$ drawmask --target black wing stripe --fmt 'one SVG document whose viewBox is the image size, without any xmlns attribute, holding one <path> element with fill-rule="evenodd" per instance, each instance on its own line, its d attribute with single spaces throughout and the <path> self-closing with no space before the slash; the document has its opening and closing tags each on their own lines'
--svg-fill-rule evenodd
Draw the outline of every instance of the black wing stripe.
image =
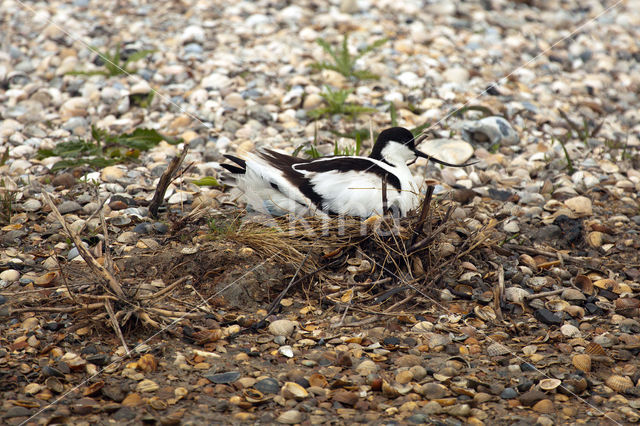
<svg viewBox="0 0 640 426">
<path fill-rule="evenodd" d="M 220 166 L 224 168 L 228 171 L 233 174 L 245 174 L 246 170 L 246 169 L 238 167 L 233 165 L 227 164 L 220 164 Z"/>
<path fill-rule="evenodd" d="M 304 175 L 293 168 L 294 164 L 304 164 L 309 161 L 270 150 L 265 149 L 258 154 L 270 165 L 281 171 L 285 179 L 298 188 L 302 194 L 306 197 L 320 210 L 324 210 L 323 201 L 322 197 L 315 191 L 312 184 Z"/>
<path fill-rule="evenodd" d="M 352 171 L 373 173 L 381 178 L 386 177 L 388 184 L 398 190 L 402 190 L 400 181 L 397 176 L 369 160 L 364 158 L 350 157 L 338 157 L 340 158 L 326 159 L 308 162 L 301 164 L 295 164 L 295 169 L 321 173 L 334 171 L 344 173 Z"/>
<path fill-rule="evenodd" d="M 244 169 L 246 169 L 246 161 L 240 158 L 229 154 L 225 154 L 224 157 L 235 163 Z"/>
</svg>

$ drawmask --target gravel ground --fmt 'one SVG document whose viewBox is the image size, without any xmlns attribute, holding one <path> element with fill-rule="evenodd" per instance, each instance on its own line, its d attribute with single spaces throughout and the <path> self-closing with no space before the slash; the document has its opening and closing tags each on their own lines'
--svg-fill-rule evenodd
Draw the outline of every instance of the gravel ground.
<svg viewBox="0 0 640 426">
<path fill-rule="evenodd" d="M 4 396 L 0 414 L 6 423 L 197 423 L 204 422 L 510 424 L 637 423 L 640 419 L 640 201 L 640 1 L 302 1 L 293 3 L 264 1 L 99 2 L 88 0 L 36 2 L 0 1 L 0 388 Z M 278 258 L 267 261 L 259 247 L 226 236 L 221 227 L 238 214 L 234 191 L 193 184 L 204 176 L 218 177 L 223 153 L 242 155 L 265 145 L 288 151 L 313 145 L 323 155 L 355 145 L 344 133 L 390 127 L 394 121 L 407 128 L 422 126 L 429 139 L 420 147 L 447 162 L 478 161 L 466 168 L 444 168 L 419 162 L 414 168 L 417 179 L 433 178 L 439 207 L 450 194 L 455 203 L 451 221 L 429 250 L 447 261 L 448 272 L 412 288 L 403 277 L 376 284 L 363 257 L 290 291 L 263 330 L 237 334 L 259 321 L 298 267 Z M 166 139 L 147 150 L 125 147 L 106 155 L 117 162 L 59 164 L 74 157 L 42 154 L 64 141 L 92 138 L 92 126 L 119 138 L 141 128 L 159 131 Z M 100 263 L 111 255 L 120 285 L 137 298 L 130 306 L 96 293 L 96 271 L 89 270 L 43 194 L 48 192 L 71 232 L 78 233 Z M 151 219 L 148 207 L 163 171 L 187 145 L 187 168 L 169 186 L 159 217 Z M 349 54 L 365 53 L 353 63 L 352 74 L 367 71 L 378 78 L 358 78 L 313 65 L 332 60 L 317 39 L 338 49 L 347 33 Z M 348 90 L 347 104 L 370 108 L 354 117 L 334 113 L 315 118 L 329 91 Z M 96 51 L 115 56 L 117 47 L 124 72 L 110 75 Z M 111 317 L 122 325 L 122 338 L 111 329 Z M 157 326 L 183 318 L 158 334 Z M 127 359 L 123 339 L 135 352 Z M 415 263 L 404 271 L 416 275 Z M 144 305 L 153 298 L 163 305 Z"/>
</svg>

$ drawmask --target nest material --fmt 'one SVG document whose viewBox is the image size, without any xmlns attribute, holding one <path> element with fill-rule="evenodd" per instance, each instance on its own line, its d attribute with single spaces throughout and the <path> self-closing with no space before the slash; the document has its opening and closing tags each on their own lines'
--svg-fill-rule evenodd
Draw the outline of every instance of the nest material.
<svg viewBox="0 0 640 426">
<path fill-rule="evenodd" d="M 257 217 L 238 226 L 235 231 L 227 234 L 227 238 L 252 248 L 264 258 L 290 265 L 296 272 L 296 277 L 300 271 L 307 276 L 314 275 L 329 303 L 353 303 L 359 300 L 368 306 L 377 305 L 384 301 L 397 299 L 396 295 L 410 293 L 414 296 L 432 297 L 434 289 L 441 288 L 442 278 L 456 266 L 461 258 L 488 240 L 489 232 L 495 225 L 495 220 L 477 230 L 469 230 L 462 224 L 450 218 L 455 206 L 449 202 L 433 201 L 429 190 L 423 205 L 403 218 L 382 217 L 376 216 L 363 221 L 355 218 L 329 217 L 294 218 L 290 217 L 273 218 Z"/>
</svg>

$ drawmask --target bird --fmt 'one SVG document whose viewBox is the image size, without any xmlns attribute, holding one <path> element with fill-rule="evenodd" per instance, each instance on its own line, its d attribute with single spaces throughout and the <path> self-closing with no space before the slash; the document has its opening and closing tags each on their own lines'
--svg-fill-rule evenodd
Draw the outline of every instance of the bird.
<svg viewBox="0 0 640 426">
<path fill-rule="evenodd" d="M 258 212 L 278 216 L 290 213 L 300 217 L 345 215 L 363 218 L 384 214 L 385 207 L 396 215 L 402 217 L 419 205 L 419 189 L 408 166 L 421 157 L 446 166 L 463 167 L 474 163 L 452 164 L 436 159 L 416 149 L 414 135 L 404 127 L 392 127 L 382 131 L 377 138 L 369 156 L 330 156 L 313 159 L 300 158 L 269 149 L 262 149 L 244 159 L 228 154 L 223 156 L 235 164 L 220 164 L 231 176 L 225 181 L 243 191 L 248 207 Z M 386 187 L 386 197 L 382 196 L 382 187 Z"/>
</svg>

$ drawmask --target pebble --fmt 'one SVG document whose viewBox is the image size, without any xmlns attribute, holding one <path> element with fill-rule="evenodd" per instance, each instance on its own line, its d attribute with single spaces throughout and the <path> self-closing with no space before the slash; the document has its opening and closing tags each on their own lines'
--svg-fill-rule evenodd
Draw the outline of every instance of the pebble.
<svg viewBox="0 0 640 426">
<path fill-rule="evenodd" d="M 76 181 L 75 177 L 70 173 L 66 172 L 60 174 L 53 178 L 52 183 L 53 186 L 57 187 L 61 186 L 68 189 L 73 187 L 75 185 Z"/>
<path fill-rule="evenodd" d="M 204 376 L 213 383 L 220 384 L 225 384 L 232 383 L 239 379 L 241 376 L 240 372 L 225 372 L 227 373 L 222 373 L 206 375 Z"/>
<path fill-rule="evenodd" d="M 14 282 L 19 280 L 20 276 L 20 272 L 16 270 L 12 269 L 8 269 L 1 272 L 0 273 L 0 280 L 2 280 L 8 282 Z"/>
<path fill-rule="evenodd" d="M 22 204 L 22 207 L 25 211 L 30 212 L 34 212 L 38 211 L 42 207 L 42 203 L 39 200 L 35 199 L 29 199 Z"/>
<path fill-rule="evenodd" d="M 562 325 L 562 320 L 559 316 L 552 312 L 547 309 L 542 308 L 538 309 L 534 312 L 534 317 L 544 324 L 551 325 Z"/>
<path fill-rule="evenodd" d="M 57 207 L 61 214 L 65 214 L 75 212 L 82 209 L 82 206 L 78 203 L 74 201 L 69 200 L 65 201 L 64 201 L 59 205 Z"/>
<path fill-rule="evenodd" d="M 272 378 L 267 378 L 259 380 L 255 383 L 254 388 L 265 394 L 276 394 L 280 392 L 281 387 L 278 382 L 278 381 Z"/>
<path fill-rule="evenodd" d="M 287 337 L 291 335 L 294 331 L 295 323 L 292 321 L 284 319 L 276 320 L 270 323 L 269 328 L 268 327 L 270 333 L 275 336 L 283 336 Z"/>
<path fill-rule="evenodd" d="M 509 387 L 507 388 L 506 388 L 500 393 L 500 397 L 504 399 L 512 399 L 517 398 L 518 394 L 516 389 Z"/>
</svg>

